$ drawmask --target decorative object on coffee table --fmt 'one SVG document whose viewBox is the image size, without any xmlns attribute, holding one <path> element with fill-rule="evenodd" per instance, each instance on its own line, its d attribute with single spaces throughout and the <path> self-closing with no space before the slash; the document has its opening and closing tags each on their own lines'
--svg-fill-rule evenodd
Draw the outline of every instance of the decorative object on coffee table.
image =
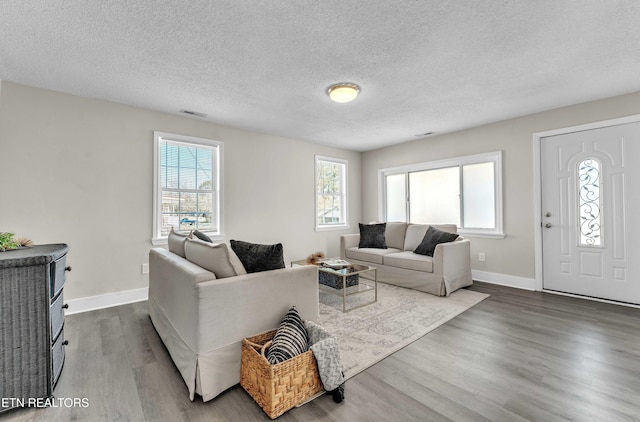
<svg viewBox="0 0 640 422">
<path fill-rule="evenodd" d="M 312 254 L 307 257 L 306 262 L 307 264 L 312 265 L 319 265 L 324 259 L 325 261 L 325 255 L 323 252 L 319 251 Z"/>
<path fill-rule="evenodd" d="M 345 260 L 338 258 L 332 258 L 330 259 L 326 259 L 320 262 L 320 265 L 334 269 L 340 269 L 345 268 L 351 266 L 351 263 Z"/>
<path fill-rule="evenodd" d="M 319 271 L 319 283 L 330 287 L 336 289 L 343 289 L 345 283 L 347 288 L 355 286 L 359 284 L 359 276 L 357 273 L 352 275 L 346 275 L 346 280 L 343 284 L 343 276 L 339 274 L 336 274 L 324 271 Z M 346 267 L 346 272 L 354 272 L 357 270 L 352 266 Z M 327 268 L 332 268 L 330 267 L 324 267 Z"/>
</svg>

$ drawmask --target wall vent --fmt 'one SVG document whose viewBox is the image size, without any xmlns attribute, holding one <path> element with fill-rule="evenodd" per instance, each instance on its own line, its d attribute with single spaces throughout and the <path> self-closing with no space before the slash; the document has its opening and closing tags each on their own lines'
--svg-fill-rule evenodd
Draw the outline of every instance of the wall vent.
<svg viewBox="0 0 640 422">
<path fill-rule="evenodd" d="M 180 109 L 180 113 L 194 116 L 198 117 L 203 118 L 207 117 L 207 114 L 202 113 L 189 110 L 182 109 L 181 111 Z"/>
</svg>

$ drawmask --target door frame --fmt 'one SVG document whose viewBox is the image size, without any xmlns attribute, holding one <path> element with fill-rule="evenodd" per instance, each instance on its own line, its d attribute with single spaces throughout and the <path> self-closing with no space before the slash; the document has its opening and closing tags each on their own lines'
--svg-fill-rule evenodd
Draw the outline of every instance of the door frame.
<svg viewBox="0 0 640 422">
<path fill-rule="evenodd" d="M 534 227 L 535 255 L 534 259 L 535 273 L 535 285 L 534 289 L 537 291 L 543 291 L 543 265 L 542 252 L 543 248 L 542 241 L 542 195 L 541 172 L 541 146 L 542 138 L 582 131 L 640 122 L 640 114 L 636 114 L 620 118 L 611 119 L 568 127 L 539 132 L 533 134 L 533 156 L 534 184 L 533 188 L 534 200 Z"/>
</svg>

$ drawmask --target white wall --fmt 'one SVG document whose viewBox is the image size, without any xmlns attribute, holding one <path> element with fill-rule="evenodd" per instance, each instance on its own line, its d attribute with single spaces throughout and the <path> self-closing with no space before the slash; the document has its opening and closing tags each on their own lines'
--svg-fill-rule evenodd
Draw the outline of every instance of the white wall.
<svg viewBox="0 0 640 422">
<path fill-rule="evenodd" d="M 152 232 L 152 159 L 154 130 L 224 141 L 225 155 L 224 193 L 225 241 L 234 239 L 260 243 L 284 243 L 285 261 L 304 258 L 315 250 L 336 256 L 339 252 L 339 235 L 345 231 L 314 232 L 314 154 L 349 159 L 350 222 L 352 230 L 360 220 L 361 181 L 360 153 L 226 127 L 198 120 L 49 91 L 2 81 L 0 95 L 0 231 L 8 231 L 33 240 L 37 244 L 66 242 L 70 247 L 68 262 L 74 269 L 68 276 L 65 298 L 72 299 L 142 288 L 148 286 L 148 275 L 141 275 L 141 264 L 147 262 Z"/>
<path fill-rule="evenodd" d="M 44 90 L 0 81 L 0 230 L 31 238 L 36 244 L 64 242 L 71 246 L 69 262 L 73 267 L 65 293 L 68 300 L 147 287 L 148 278 L 140 273 L 151 247 L 152 155 L 154 130 L 215 139 L 225 142 L 225 240 L 236 239 L 264 243 L 283 242 L 286 261 L 300 259 L 317 250 L 337 256 L 341 231 L 316 233 L 313 229 L 314 153 L 349 160 L 350 232 L 357 232 L 357 222 L 377 220 L 377 169 L 497 150 L 503 150 L 505 240 L 472 238 L 472 266 L 474 271 L 534 280 L 533 156 L 532 133 L 640 113 L 640 92 L 559 109 L 369 152 L 362 154 L 213 124 L 198 120 Z M 478 262 L 477 254 L 481 251 L 486 253 L 486 263 Z"/>
<path fill-rule="evenodd" d="M 640 92 L 553 110 L 458 132 L 411 142 L 364 153 L 362 159 L 363 221 L 378 220 L 378 184 L 377 173 L 378 169 L 499 150 L 503 150 L 503 186 L 505 239 L 471 238 L 472 252 L 472 267 L 476 273 L 483 272 L 494 274 L 494 281 L 502 282 L 503 278 L 496 275 L 510 276 L 504 281 L 524 279 L 533 285 L 534 271 L 534 246 L 533 161 L 533 133 L 636 114 L 640 114 Z M 486 262 L 478 262 L 478 252 L 486 252 Z"/>
</svg>

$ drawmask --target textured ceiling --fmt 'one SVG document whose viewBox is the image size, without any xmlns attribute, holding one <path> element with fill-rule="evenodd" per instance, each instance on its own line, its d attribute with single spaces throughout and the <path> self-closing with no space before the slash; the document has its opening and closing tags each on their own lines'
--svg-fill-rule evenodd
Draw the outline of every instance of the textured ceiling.
<svg viewBox="0 0 640 422">
<path fill-rule="evenodd" d="M 416 134 L 428 132 L 443 133 L 554 108 L 640 90 L 640 1 L 628 0 L 450 0 L 399 1 L 305 0 L 196 0 L 182 1 L 0 0 L 0 79 L 90 97 L 177 114 L 182 109 L 205 113 L 208 121 L 287 137 L 363 151 L 416 139 Z M 328 99 L 325 88 L 337 82 L 355 82 L 361 86 L 361 94 L 353 103 L 335 104 Z"/>
</svg>

